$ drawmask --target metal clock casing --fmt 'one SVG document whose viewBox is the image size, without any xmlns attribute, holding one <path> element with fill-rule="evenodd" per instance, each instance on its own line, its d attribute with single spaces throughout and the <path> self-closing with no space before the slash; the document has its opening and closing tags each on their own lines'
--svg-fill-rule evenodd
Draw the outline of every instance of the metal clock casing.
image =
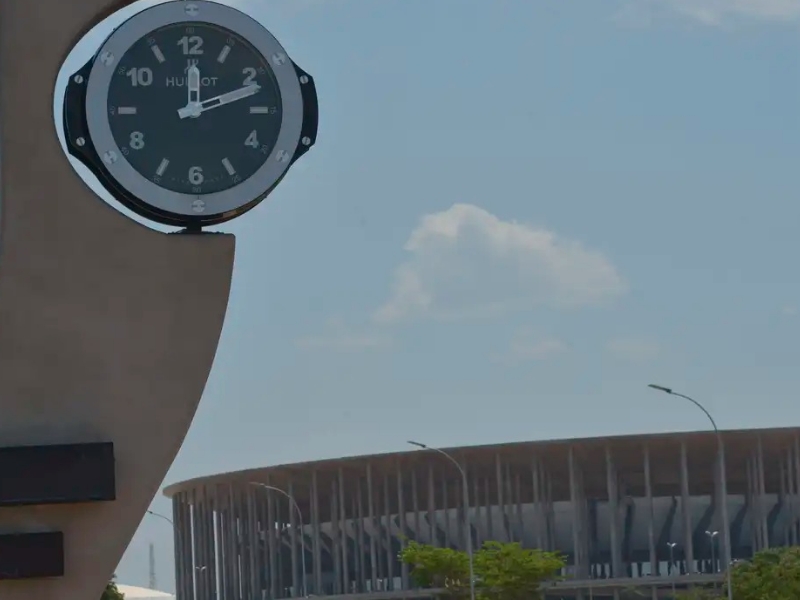
<svg viewBox="0 0 800 600">
<path fill-rule="evenodd" d="M 237 9 L 206 0 L 175 0 L 146 9 L 126 21 L 109 35 L 93 58 L 70 77 L 65 93 L 63 116 L 67 150 L 87 166 L 115 199 L 141 216 L 162 224 L 196 229 L 230 220 L 253 208 L 275 188 L 292 164 L 316 142 L 318 115 L 317 97 L 313 77 L 295 65 L 278 41 L 262 25 Z M 192 75 L 204 70 L 203 87 Z"/>
</svg>

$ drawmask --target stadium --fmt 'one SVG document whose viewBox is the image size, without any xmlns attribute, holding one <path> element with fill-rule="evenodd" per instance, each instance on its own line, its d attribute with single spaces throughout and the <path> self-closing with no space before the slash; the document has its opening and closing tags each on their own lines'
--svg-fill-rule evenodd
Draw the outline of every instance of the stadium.
<svg viewBox="0 0 800 600">
<path fill-rule="evenodd" d="M 798 543 L 800 508 L 800 428 L 721 431 L 722 454 L 714 431 L 529 442 L 444 449 L 465 471 L 469 503 L 466 517 L 461 472 L 446 455 L 430 449 L 260 468 L 193 479 L 166 487 L 165 494 L 173 500 L 177 597 L 199 600 L 272 600 L 309 595 L 366 600 L 430 597 L 431 591 L 415 589 L 407 568 L 397 558 L 405 539 L 466 550 L 466 520 L 476 549 L 486 540 L 521 542 L 522 546 L 560 551 L 568 560 L 563 579 L 546 590 L 555 598 L 619 597 L 636 588 L 639 597 L 660 597 L 673 588 L 721 581 L 729 538 L 731 560 L 747 559 L 758 549 Z M 723 489 L 728 489 L 723 511 Z"/>
</svg>

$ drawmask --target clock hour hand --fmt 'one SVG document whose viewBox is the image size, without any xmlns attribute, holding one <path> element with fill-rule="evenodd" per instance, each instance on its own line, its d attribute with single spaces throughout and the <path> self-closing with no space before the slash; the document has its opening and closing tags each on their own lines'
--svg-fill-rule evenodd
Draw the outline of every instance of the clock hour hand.
<svg viewBox="0 0 800 600">
<path fill-rule="evenodd" d="M 200 85 L 201 77 L 199 69 L 196 65 L 192 65 L 187 71 L 187 84 L 188 96 L 187 107 L 200 103 Z"/>
<path fill-rule="evenodd" d="M 198 117 L 202 112 L 252 96 L 260 91 L 261 85 L 253 84 L 203 101 L 195 104 L 190 104 L 185 107 L 178 110 L 179 117 L 182 119 L 189 117 Z"/>
</svg>

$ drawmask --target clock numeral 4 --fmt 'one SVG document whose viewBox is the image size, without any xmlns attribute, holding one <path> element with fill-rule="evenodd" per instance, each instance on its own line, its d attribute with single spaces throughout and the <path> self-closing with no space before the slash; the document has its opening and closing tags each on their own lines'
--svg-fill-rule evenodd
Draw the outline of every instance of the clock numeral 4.
<svg viewBox="0 0 800 600">
<path fill-rule="evenodd" d="M 203 183 L 204 179 L 202 167 L 194 166 L 189 169 L 188 174 L 188 178 L 190 183 L 194 185 L 199 185 Z"/>
<path fill-rule="evenodd" d="M 252 130 L 245 140 L 244 144 L 255 149 L 258 149 L 259 143 L 256 130 Z"/>
<path fill-rule="evenodd" d="M 148 86 L 152 84 L 153 78 L 153 74 L 151 69 L 147 67 L 140 68 L 131 68 L 124 74 L 131 79 L 131 84 L 133 87 L 142 86 Z"/>
<path fill-rule="evenodd" d="M 177 45 L 181 46 L 184 55 L 200 55 L 204 53 L 202 48 L 203 40 L 200 36 L 192 35 L 194 36 L 183 36 L 177 43 Z"/>
<path fill-rule="evenodd" d="M 141 150 L 145 146 L 144 137 L 144 133 L 137 131 L 135 131 L 130 134 L 129 145 L 131 149 L 137 150 Z"/>
</svg>

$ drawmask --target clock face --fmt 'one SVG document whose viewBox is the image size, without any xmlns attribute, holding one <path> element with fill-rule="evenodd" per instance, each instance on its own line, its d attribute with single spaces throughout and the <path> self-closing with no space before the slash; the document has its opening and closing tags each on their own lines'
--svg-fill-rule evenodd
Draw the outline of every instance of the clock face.
<svg viewBox="0 0 800 600">
<path fill-rule="evenodd" d="M 108 89 L 108 117 L 111 134 L 128 163 L 143 177 L 160 187 L 177 193 L 198 196 L 225 191 L 245 181 L 260 169 L 275 147 L 281 129 L 282 107 L 280 91 L 274 74 L 267 60 L 243 37 L 222 27 L 205 22 L 184 22 L 157 29 L 133 44 L 117 62 Z"/>
</svg>

